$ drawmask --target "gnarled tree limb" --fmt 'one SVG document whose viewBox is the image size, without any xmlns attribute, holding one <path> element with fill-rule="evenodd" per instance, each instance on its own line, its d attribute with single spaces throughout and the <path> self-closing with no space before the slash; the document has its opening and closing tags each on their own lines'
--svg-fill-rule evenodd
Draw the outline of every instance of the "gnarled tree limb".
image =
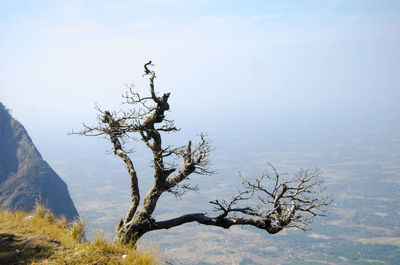
<svg viewBox="0 0 400 265">
<path fill-rule="evenodd" d="M 150 61 L 144 65 L 144 76 L 149 76 L 149 95 L 144 97 L 135 92 L 132 85 L 127 85 L 129 91 L 123 95 L 124 104 L 135 106 L 133 108 L 118 112 L 104 111 L 96 106 L 98 113 L 98 126 L 91 126 L 83 125 L 83 130 L 72 133 L 88 136 L 103 136 L 109 139 L 112 144 L 114 153 L 122 159 L 126 166 L 131 179 L 131 191 L 132 201 L 127 214 L 116 226 L 114 241 L 126 244 L 135 244 L 142 235 L 150 231 L 170 228 L 191 222 L 227 228 L 236 225 L 250 225 L 274 234 L 287 227 L 295 227 L 306 230 L 315 216 L 323 216 L 330 201 L 323 194 L 324 190 L 321 170 L 301 170 L 292 178 L 279 174 L 275 168 L 271 166 L 273 174 L 266 172 L 258 178 L 243 178 L 242 189 L 230 200 L 215 200 L 210 202 L 213 206 L 218 215 L 211 217 L 204 213 L 193 213 L 162 221 L 156 221 L 152 216 L 161 195 L 167 191 L 177 196 L 182 196 L 185 192 L 199 189 L 184 182 L 192 174 L 208 175 L 214 172 L 208 168 L 210 164 L 208 158 L 212 148 L 205 134 L 200 134 L 200 143 L 194 144 L 190 141 L 185 146 L 177 147 L 168 146 L 163 148 L 162 133 L 177 132 L 178 130 L 172 121 L 166 119 L 166 113 L 170 108 L 168 101 L 170 93 L 165 93 L 160 97 L 156 96 L 154 83 L 156 76 L 155 72 L 149 67 L 154 66 Z M 134 135 L 138 136 L 152 152 L 153 156 L 154 178 L 154 183 L 145 196 L 140 207 L 139 180 L 130 156 L 124 147 L 125 143 L 132 139 L 136 139 Z M 173 156 L 181 160 L 182 166 L 179 170 L 175 162 L 165 161 Z"/>
</svg>

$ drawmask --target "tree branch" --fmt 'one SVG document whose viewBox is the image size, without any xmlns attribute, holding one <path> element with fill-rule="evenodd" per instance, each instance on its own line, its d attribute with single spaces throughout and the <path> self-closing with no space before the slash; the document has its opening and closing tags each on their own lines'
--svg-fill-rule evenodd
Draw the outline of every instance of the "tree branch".
<svg viewBox="0 0 400 265">
<path fill-rule="evenodd" d="M 270 220 L 258 220 L 250 218 L 230 217 L 221 218 L 217 217 L 209 217 L 202 213 L 194 213 L 185 215 L 172 219 L 164 221 L 154 222 L 151 227 L 151 231 L 163 229 L 169 229 L 186 223 L 195 222 L 205 225 L 210 225 L 219 227 L 227 229 L 234 225 L 248 225 L 253 226 L 266 231 L 271 234 L 274 234 L 280 231 L 284 227 L 272 226 Z"/>
<path fill-rule="evenodd" d="M 120 157 L 127 167 L 131 180 L 131 193 L 132 201 L 126 217 L 116 226 L 114 241 L 126 244 L 135 244 L 142 235 L 152 230 L 167 229 L 186 223 L 192 222 L 226 228 L 236 225 L 250 225 L 274 234 L 287 227 L 294 227 L 305 230 L 312 223 L 314 216 L 322 216 L 326 214 L 326 208 L 331 201 L 325 196 L 321 171 L 300 170 L 293 178 L 287 178 L 287 174 L 279 174 L 272 165 L 272 174 L 266 171 L 258 178 L 242 178 L 243 188 L 229 200 L 215 200 L 210 202 L 218 214 L 214 217 L 210 217 L 203 213 L 194 213 L 163 221 L 155 221 L 152 217 L 160 196 L 165 192 L 169 192 L 178 197 L 182 196 L 188 191 L 198 191 L 197 186 L 191 186 L 185 182 L 191 174 L 208 175 L 214 173 L 210 168 L 209 155 L 212 150 L 211 144 L 204 133 L 200 134 L 200 140 L 196 145 L 189 141 L 187 145 L 176 148 L 169 146 L 163 147 L 161 134 L 179 131 L 173 121 L 166 119 L 165 112 L 170 110 L 168 100 L 171 93 L 164 93 L 161 97 L 157 97 L 154 85 L 156 74 L 150 67 L 154 66 L 150 60 L 144 66 L 144 75 L 149 76 L 149 96 L 143 97 L 133 90 L 134 84 L 126 85 L 128 91 L 123 96 L 124 100 L 123 104 L 132 104 L 137 107 L 116 112 L 104 111 L 96 105 L 98 125 L 93 127 L 83 124 L 83 130 L 71 133 L 88 136 L 103 136 L 109 139 L 113 146 L 114 154 Z M 133 163 L 124 146 L 128 140 L 135 139 L 134 134 L 138 136 L 152 152 L 153 156 L 154 176 L 154 183 L 145 196 L 141 207 L 138 211 L 140 197 L 138 179 Z M 181 161 L 181 168 L 174 164 L 177 160 Z"/>
<path fill-rule="evenodd" d="M 133 164 L 129 157 L 123 149 L 121 144 L 118 138 L 119 133 L 119 123 L 115 121 L 115 119 L 111 116 L 110 112 L 106 111 L 103 119 L 103 123 L 107 123 L 110 129 L 108 134 L 112 143 L 114 147 L 114 153 L 120 157 L 124 162 L 128 170 L 128 172 L 131 178 L 131 192 L 132 202 L 127 214 L 124 220 L 124 223 L 131 221 L 135 213 L 140 202 L 140 194 L 139 190 L 137 174 Z"/>
</svg>

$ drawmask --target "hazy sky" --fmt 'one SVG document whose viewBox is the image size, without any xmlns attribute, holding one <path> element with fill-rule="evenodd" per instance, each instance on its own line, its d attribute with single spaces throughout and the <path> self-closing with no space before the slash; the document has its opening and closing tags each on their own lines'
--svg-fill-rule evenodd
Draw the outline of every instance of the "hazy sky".
<svg viewBox="0 0 400 265">
<path fill-rule="evenodd" d="M 400 112 L 400 1 L 372 0 L 359 1 L 345 0 L 256 1 L 180 0 L 120 1 L 36 1 L 0 0 L 0 99 L 27 128 L 44 129 L 50 125 L 66 130 L 76 126 L 94 116 L 93 106 L 95 101 L 105 108 L 118 108 L 124 83 L 134 82 L 138 89 L 148 92 L 147 77 L 142 77 L 143 63 L 151 59 L 156 65 L 156 88 L 160 93 L 171 92 L 170 100 L 174 117 L 198 117 L 202 115 L 207 119 L 245 120 L 282 115 L 305 117 L 312 115 L 327 117 L 334 115 L 357 118 L 389 116 L 396 118 Z"/>
</svg>

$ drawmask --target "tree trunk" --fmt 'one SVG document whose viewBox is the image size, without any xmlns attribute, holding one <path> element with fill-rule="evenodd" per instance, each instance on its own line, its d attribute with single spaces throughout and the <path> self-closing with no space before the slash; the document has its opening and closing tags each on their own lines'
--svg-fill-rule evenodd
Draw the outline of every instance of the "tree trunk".
<svg viewBox="0 0 400 265">
<path fill-rule="evenodd" d="M 321 170 L 301 170 L 291 179 L 281 176 L 272 165 L 273 175 L 264 172 L 260 178 L 242 178 L 243 187 L 230 201 L 216 200 L 210 202 L 220 214 L 212 217 L 200 212 L 185 215 L 167 220 L 157 221 L 151 218 L 161 195 L 166 192 L 170 192 L 176 196 L 181 196 L 187 191 L 198 189 L 184 182 L 191 174 L 210 175 L 214 172 L 209 169 L 209 153 L 213 150 L 204 134 L 200 135 L 201 141 L 194 146 L 190 140 L 187 145 L 174 148 L 170 146 L 163 148 L 161 133 L 178 132 L 172 121 L 165 119 L 165 112 L 170 109 L 168 101 L 170 93 L 164 93 L 162 97 L 157 97 L 154 87 L 155 72 L 147 68 L 154 65 L 150 61 L 144 65 L 146 75 L 150 75 L 150 97 L 142 97 L 129 87 L 130 92 L 123 96 L 128 104 L 139 105 L 139 108 L 128 111 L 117 112 L 103 111 L 99 108 L 99 125 L 94 127 L 84 126 L 84 130 L 78 134 L 93 136 L 107 136 L 113 145 L 114 153 L 122 159 L 125 164 L 131 179 L 131 194 L 132 200 L 128 212 L 115 228 L 114 243 L 135 246 L 140 238 L 147 232 L 170 228 L 192 222 L 220 227 L 227 229 L 234 225 L 250 225 L 274 234 L 287 227 L 295 227 L 306 231 L 315 216 L 324 216 L 328 205 L 332 201 L 325 197 Z M 138 134 L 143 141 L 153 154 L 154 184 L 144 198 L 142 206 L 139 211 L 139 205 L 141 201 L 137 174 L 133 164 L 124 146 L 126 142 L 132 140 L 133 134 Z M 174 158 L 164 159 L 172 156 L 183 159 L 181 166 L 175 165 Z M 245 202 L 257 198 L 257 205 L 253 201 L 246 206 Z"/>
<path fill-rule="evenodd" d="M 124 225 L 123 226 L 122 221 L 117 225 L 115 229 L 114 242 L 126 245 L 128 244 L 134 246 L 135 246 L 137 242 L 140 238 L 142 236 L 147 232 L 151 230 L 151 221 L 147 219 L 142 220 L 138 221 L 133 220 L 129 223 Z"/>
</svg>

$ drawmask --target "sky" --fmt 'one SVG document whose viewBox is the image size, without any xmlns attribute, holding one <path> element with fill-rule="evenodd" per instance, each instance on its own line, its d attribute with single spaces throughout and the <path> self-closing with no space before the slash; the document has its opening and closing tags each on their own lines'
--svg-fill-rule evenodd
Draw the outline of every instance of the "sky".
<svg viewBox="0 0 400 265">
<path fill-rule="evenodd" d="M 106 109 L 120 109 L 121 95 L 126 89 L 124 84 L 131 83 L 143 94 L 148 93 L 148 78 L 143 76 L 143 64 L 151 59 L 155 63 L 156 79 L 156 90 L 159 94 L 170 92 L 171 117 L 186 125 L 195 124 L 199 121 L 214 120 L 206 126 L 217 126 L 221 121 L 244 126 L 249 123 L 268 123 L 269 118 L 277 120 L 292 118 L 302 121 L 312 117 L 321 120 L 347 119 L 351 121 L 387 120 L 387 126 L 399 122 L 400 74 L 400 1 L 378 0 L 306 0 L 292 1 L 200 0 L 76 1 L 46 1 L 0 0 L 0 101 L 12 110 L 12 115 L 25 125 L 33 136 L 50 130 L 64 134 L 71 129 L 80 128 L 81 121 L 92 122 L 95 116 L 94 103 Z"/>
</svg>

